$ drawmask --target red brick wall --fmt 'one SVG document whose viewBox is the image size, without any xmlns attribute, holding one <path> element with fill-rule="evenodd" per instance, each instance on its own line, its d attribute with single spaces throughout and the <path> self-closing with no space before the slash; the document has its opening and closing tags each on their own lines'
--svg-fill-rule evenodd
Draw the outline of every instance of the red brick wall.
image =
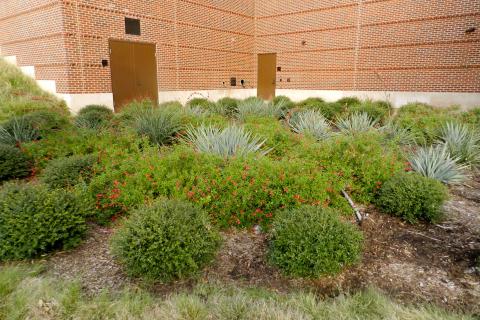
<svg viewBox="0 0 480 320">
<path fill-rule="evenodd" d="M 277 52 L 278 64 L 283 69 L 278 75 L 278 87 L 288 89 L 322 89 L 345 90 L 480 92 L 480 0 L 447 0 L 439 1 L 399 0 L 330 1 L 322 0 L 299 0 L 256 1 L 256 48 L 258 53 Z M 472 26 L 477 26 L 477 31 L 468 35 L 464 32 Z M 285 82 L 289 77 L 292 82 Z"/>
<path fill-rule="evenodd" d="M 22 66 L 36 66 L 36 78 L 40 80 L 57 80 L 57 89 L 65 93 L 68 88 L 68 73 L 69 69 L 64 44 L 64 37 L 62 9 L 59 1 L 45 0 L 2 0 L 0 3 L 0 45 L 3 55 L 7 56 L 12 55 L 16 56 L 18 64 Z"/>
<path fill-rule="evenodd" d="M 434 0 L 430 1 L 408 0 L 279 0 L 271 1 L 249 0 L 160 0 L 156 1 L 134 0 L 0 0 L 0 44 L 3 55 L 16 55 L 20 65 L 36 65 L 37 79 L 57 80 L 57 90 L 62 93 L 91 93 L 110 92 L 110 70 L 101 66 L 101 59 L 108 59 L 108 38 L 157 43 L 158 90 L 192 90 L 229 88 L 229 78 L 245 79 L 247 88 L 256 87 L 256 53 L 276 52 L 282 71 L 278 73 L 278 88 L 303 89 L 480 92 L 480 0 Z M 124 16 L 140 18 L 142 27 L 142 36 L 129 36 L 124 33 Z M 476 31 L 469 34 L 464 32 L 471 27 L 477 27 Z"/>
<path fill-rule="evenodd" d="M 108 38 L 157 43 L 157 69 L 159 90 L 182 90 L 213 89 L 227 87 L 232 76 L 245 80 L 248 87 L 254 87 L 254 47 L 253 2 L 239 0 L 205 1 L 177 0 L 147 1 L 140 0 L 122 1 L 85 1 L 63 1 L 68 60 L 73 64 L 70 75 L 69 93 L 83 93 L 110 92 L 110 69 L 101 67 L 101 59 L 108 59 Z M 124 20 L 125 16 L 140 19 L 142 36 L 125 35 Z"/>
</svg>

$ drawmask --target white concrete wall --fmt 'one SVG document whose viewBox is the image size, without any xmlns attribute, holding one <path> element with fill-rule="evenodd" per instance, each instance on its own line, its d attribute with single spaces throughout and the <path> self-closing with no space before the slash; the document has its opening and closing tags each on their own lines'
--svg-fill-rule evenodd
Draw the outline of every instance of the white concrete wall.
<svg viewBox="0 0 480 320">
<path fill-rule="evenodd" d="M 362 100 L 368 99 L 389 101 L 394 107 L 398 108 L 408 103 L 417 102 L 426 103 L 438 107 L 448 107 L 454 105 L 458 105 L 465 109 L 476 107 L 480 107 L 480 93 L 467 93 L 445 92 L 391 92 L 369 91 L 348 91 L 326 90 L 303 90 L 277 89 L 276 96 L 283 95 L 287 96 L 294 101 L 300 101 L 310 97 L 319 97 L 327 101 L 335 101 L 341 98 L 346 97 L 355 96 Z"/>
</svg>

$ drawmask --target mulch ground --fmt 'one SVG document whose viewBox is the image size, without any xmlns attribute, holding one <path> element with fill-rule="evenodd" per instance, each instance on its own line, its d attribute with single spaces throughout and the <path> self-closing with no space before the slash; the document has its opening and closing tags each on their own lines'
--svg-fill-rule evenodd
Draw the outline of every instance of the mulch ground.
<svg viewBox="0 0 480 320">
<path fill-rule="evenodd" d="M 480 255 L 480 176 L 465 185 L 451 188 L 452 197 L 445 206 L 447 213 L 443 223 L 435 225 L 420 224 L 412 226 L 394 217 L 379 213 L 374 207 L 361 208 L 366 218 L 361 226 L 365 239 L 365 246 L 361 263 L 334 277 L 325 277 L 314 281 L 288 278 L 266 263 L 267 241 L 265 234 L 249 231 L 233 230 L 223 233 L 224 243 L 214 264 L 206 269 L 198 281 L 230 283 L 242 286 L 259 286 L 282 292 L 299 289 L 310 290 L 322 296 L 335 296 L 343 292 L 351 292 L 370 287 L 379 288 L 391 296 L 407 303 L 433 303 L 449 309 L 480 313 L 480 272 L 474 262 Z M 48 265 L 50 272 L 59 277 L 79 280 L 87 292 L 94 294 L 103 289 L 119 289 L 126 285 L 142 285 L 138 281 L 129 279 L 112 257 L 109 250 L 109 239 L 112 229 L 92 226 L 88 239 L 77 250 L 57 253 L 49 258 Z M 166 294 L 187 289 L 195 285 L 195 281 L 189 280 L 166 285 L 161 284 L 149 285 L 150 290 L 160 294 Z"/>
</svg>

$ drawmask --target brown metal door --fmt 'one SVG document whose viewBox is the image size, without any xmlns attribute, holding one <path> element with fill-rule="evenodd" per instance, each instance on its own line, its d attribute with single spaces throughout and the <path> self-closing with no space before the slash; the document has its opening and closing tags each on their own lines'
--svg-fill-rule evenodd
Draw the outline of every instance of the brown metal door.
<svg viewBox="0 0 480 320">
<path fill-rule="evenodd" d="M 156 103 L 158 99 L 156 60 L 155 53 L 156 49 L 154 44 L 141 43 L 115 40 L 109 40 L 110 50 L 110 59 L 112 88 L 115 111 L 119 111 L 122 106 L 134 100 L 150 99 Z"/>
<path fill-rule="evenodd" d="M 267 100 L 271 100 L 275 97 L 276 81 L 276 53 L 270 53 L 268 54 L 258 54 L 258 66 L 257 89 L 257 97 Z"/>
</svg>

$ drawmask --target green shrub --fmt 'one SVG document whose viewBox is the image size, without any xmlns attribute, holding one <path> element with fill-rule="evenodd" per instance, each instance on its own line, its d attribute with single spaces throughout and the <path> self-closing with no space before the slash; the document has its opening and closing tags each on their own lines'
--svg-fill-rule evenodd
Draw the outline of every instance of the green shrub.
<svg viewBox="0 0 480 320">
<path fill-rule="evenodd" d="M 110 108 L 104 105 L 88 105 L 79 110 L 78 115 L 83 115 L 92 112 L 94 112 L 98 114 L 102 113 L 103 114 L 108 118 L 113 116 L 113 110 Z"/>
<path fill-rule="evenodd" d="M 40 138 L 39 132 L 34 126 L 32 122 L 24 116 L 18 117 L 15 116 L 1 126 L 0 127 L 0 143 L 4 144 L 13 145 L 36 140 Z"/>
<path fill-rule="evenodd" d="M 182 128 L 181 112 L 167 108 L 162 109 L 158 108 L 156 109 L 148 109 L 138 114 L 135 119 L 134 127 L 138 135 L 148 137 L 151 143 L 159 145 L 163 145 L 171 143 L 173 141 L 174 137 Z"/>
<path fill-rule="evenodd" d="M 268 117 L 281 118 L 284 112 L 284 106 L 280 103 L 275 104 L 271 102 L 266 102 L 261 99 L 257 98 L 258 99 L 248 99 L 241 101 L 238 105 L 238 113 L 237 117 L 242 121 L 249 117 L 255 116 L 260 117 Z"/>
<path fill-rule="evenodd" d="M 413 223 L 422 220 L 430 222 L 437 222 L 440 218 L 442 214 L 442 206 L 447 197 L 447 189 L 439 182 L 416 173 L 408 173 L 404 172 L 396 175 L 385 182 L 381 189 L 377 204 L 381 207 L 383 211 L 400 217 L 408 222 Z"/>
<path fill-rule="evenodd" d="M 143 207 L 135 211 L 122 227 L 117 231 L 112 240 L 113 252 L 125 266 L 128 273 L 133 276 L 142 276 L 149 279 L 157 279 L 167 281 L 185 278 L 196 274 L 205 266 L 213 260 L 216 251 L 220 243 L 220 237 L 218 233 L 211 225 L 205 212 L 185 202 L 174 200 L 159 200 L 149 207 Z"/>
<path fill-rule="evenodd" d="M 367 100 L 358 104 L 354 104 L 347 108 L 348 113 L 365 113 L 369 115 L 373 119 L 381 123 L 385 123 L 389 117 L 391 112 L 391 106 L 388 102 L 384 101 L 375 101 Z"/>
<path fill-rule="evenodd" d="M 426 104 L 414 103 L 403 106 L 399 111 L 394 121 L 399 127 L 408 128 L 417 138 L 417 143 L 424 145 L 430 145 L 435 141 L 442 127 L 447 123 L 456 121 L 459 116 L 458 110 L 435 108 Z"/>
<path fill-rule="evenodd" d="M 0 144 L 0 182 L 5 181 L 11 179 L 23 178 L 28 177 L 31 173 L 32 166 L 32 162 L 30 158 L 23 152 L 17 148 L 7 145 Z"/>
<path fill-rule="evenodd" d="M 217 101 L 217 103 L 216 103 L 222 112 L 223 115 L 231 117 L 235 115 L 237 111 L 237 107 L 240 101 L 237 99 L 226 97 L 223 98 Z"/>
<path fill-rule="evenodd" d="M 475 107 L 477 108 L 472 109 L 467 112 L 464 112 L 462 115 L 462 120 L 463 122 L 477 127 L 477 129 L 480 125 L 480 107 Z"/>
<path fill-rule="evenodd" d="M 39 132 L 42 138 L 52 131 L 57 131 L 68 126 L 69 124 L 69 118 L 62 114 L 58 112 L 46 110 L 39 110 L 24 115 L 25 120 L 31 123 L 34 128 Z"/>
<path fill-rule="evenodd" d="M 361 233 L 353 224 L 341 221 L 338 213 L 327 208 L 308 206 L 303 206 L 297 209 L 280 211 L 275 217 L 271 233 L 271 241 L 269 253 L 270 261 L 288 275 L 314 278 L 322 275 L 339 273 L 344 267 L 351 265 L 359 260 L 361 253 L 363 237 Z"/>
<path fill-rule="evenodd" d="M 345 106 L 350 107 L 357 105 L 360 105 L 362 102 L 356 97 L 345 97 L 340 99 L 336 102 L 338 103 Z"/>
<path fill-rule="evenodd" d="M 108 107 L 95 105 L 90 105 L 80 110 L 80 111 L 75 119 L 75 123 L 78 127 L 88 129 L 98 130 L 107 127 L 110 123 L 113 117 L 113 113 Z"/>
<path fill-rule="evenodd" d="M 179 145 L 169 152 L 159 154 L 155 148 L 144 149 L 143 154 L 134 154 L 124 161 L 103 161 L 104 172 L 94 177 L 89 186 L 91 197 L 96 198 L 100 218 L 105 219 L 116 214 L 128 211 L 161 196 L 187 200 L 205 209 L 220 227 L 250 227 L 256 224 L 269 225 L 275 211 L 281 208 L 292 208 L 304 204 L 320 204 L 345 207 L 347 202 L 340 196 L 340 191 L 345 185 L 344 177 L 339 175 L 338 163 L 326 166 L 319 166 L 317 161 L 306 159 L 277 159 L 273 161 L 267 157 L 222 158 L 204 153 L 199 153 L 186 146 Z"/>
<path fill-rule="evenodd" d="M 187 106 L 194 107 L 200 107 L 204 109 L 209 109 L 211 105 L 213 102 L 205 98 L 193 98 L 187 102 Z"/>
<path fill-rule="evenodd" d="M 374 131 L 351 136 L 340 135 L 327 140 L 318 147 L 311 150 L 303 150 L 303 157 L 313 157 L 315 161 L 327 167 L 338 168 L 336 174 L 342 177 L 346 180 L 344 187 L 350 190 L 352 195 L 357 202 L 368 203 L 373 200 L 380 186 L 384 182 L 397 172 L 405 170 L 405 166 L 406 159 L 403 159 L 396 145 L 391 145 L 385 144 L 384 138 L 378 133 Z"/>
<path fill-rule="evenodd" d="M 52 188 L 67 188 L 75 185 L 82 179 L 87 182 L 92 176 L 93 167 L 97 160 L 97 155 L 78 155 L 65 158 L 56 159 L 49 162 L 43 173 L 41 178 L 42 182 Z"/>
<path fill-rule="evenodd" d="M 68 191 L 60 190 L 49 191 L 44 185 L 19 184 L 5 184 L 0 191 L 0 260 L 13 260 L 31 258 L 58 249 L 67 249 L 79 244 L 86 230 L 85 218 L 87 207 L 76 195 Z"/>
<path fill-rule="evenodd" d="M 298 107 L 310 109 L 320 109 L 320 108 L 325 102 L 322 98 L 312 97 L 310 98 L 308 98 L 298 103 L 297 104 Z"/>
<path fill-rule="evenodd" d="M 289 97 L 285 96 L 276 96 L 273 100 L 273 104 L 276 105 L 281 105 L 283 110 L 286 110 L 284 111 L 291 109 L 295 107 L 295 104 Z"/>
</svg>

